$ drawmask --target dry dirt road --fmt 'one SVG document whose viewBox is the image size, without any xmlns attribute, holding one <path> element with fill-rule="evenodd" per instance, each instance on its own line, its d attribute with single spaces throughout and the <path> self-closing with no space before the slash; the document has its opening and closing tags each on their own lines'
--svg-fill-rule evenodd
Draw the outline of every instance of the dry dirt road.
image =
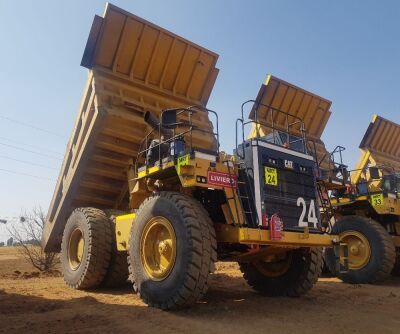
<svg viewBox="0 0 400 334">
<path fill-rule="evenodd" d="M 390 280 L 383 285 L 347 285 L 336 279 L 322 278 L 310 293 L 300 298 L 268 298 L 257 295 L 246 284 L 234 263 L 219 263 L 217 273 L 213 275 L 210 290 L 203 301 L 189 309 L 176 312 L 166 312 L 147 307 L 134 295 L 129 287 L 123 289 L 91 292 L 76 291 L 66 287 L 61 277 L 46 277 L 39 275 L 16 253 L 15 248 L 0 248 L 0 333 L 62 333 L 69 332 L 92 333 L 114 332 L 133 333 L 221 333 L 225 334 L 242 333 L 364 333 L 400 333 L 400 280 Z"/>
</svg>

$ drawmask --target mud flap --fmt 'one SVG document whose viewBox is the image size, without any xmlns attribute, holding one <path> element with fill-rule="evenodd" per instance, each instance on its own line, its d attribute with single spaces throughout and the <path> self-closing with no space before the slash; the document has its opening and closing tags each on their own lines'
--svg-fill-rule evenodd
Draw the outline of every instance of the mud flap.
<svg viewBox="0 0 400 334">
<path fill-rule="evenodd" d="M 348 247 L 346 243 L 336 242 L 333 247 L 335 256 L 336 268 L 335 268 L 336 273 L 347 273 L 348 271 Z M 342 256 L 340 255 L 343 254 Z"/>
</svg>

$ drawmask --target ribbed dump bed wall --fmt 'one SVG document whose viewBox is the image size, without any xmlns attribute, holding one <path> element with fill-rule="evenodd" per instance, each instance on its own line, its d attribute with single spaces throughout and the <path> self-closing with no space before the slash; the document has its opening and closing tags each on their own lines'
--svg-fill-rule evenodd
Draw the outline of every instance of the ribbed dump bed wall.
<svg viewBox="0 0 400 334">
<path fill-rule="evenodd" d="M 359 146 L 362 152 L 360 160 L 356 169 L 365 168 L 367 164 L 379 165 L 389 167 L 388 170 L 392 169 L 398 172 L 400 171 L 400 125 L 379 116 L 375 115 L 372 120 Z"/>
<path fill-rule="evenodd" d="M 375 152 L 396 158 L 400 158 L 400 125 L 386 119 L 382 117 L 375 115 L 368 128 L 360 144 L 360 149 L 368 149 Z"/>
<path fill-rule="evenodd" d="M 94 21 L 82 61 L 82 66 L 92 69 L 99 69 L 110 73 L 115 77 L 127 80 L 132 84 L 142 87 L 144 86 L 146 91 L 151 90 L 160 94 L 182 99 L 182 102 L 195 102 L 205 106 L 209 97 L 218 72 L 215 66 L 218 56 L 214 53 L 138 17 L 111 5 L 107 5 L 104 18 L 96 17 Z"/>
<path fill-rule="evenodd" d="M 321 138 L 323 132 L 331 114 L 330 110 L 331 102 L 325 99 L 296 86 L 271 75 L 269 75 L 259 91 L 256 99 L 257 103 L 252 108 L 249 118 L 255 120 L 255 113 L 257 108 L 257 116 L 260 121 L 272 127 L 272 119 L 274 128 L 286 131 L 286 120 L 283 114 L 271 111 L 271 109 L 280 110 L 289 114 L 301 118 L 305 124 L 307 136 L 313 143 L 309 142 L 309 149 L 311 153 L 316 149 L 318 160 L 322 159 L 321 168 L 329 169 L 329 160 L 323 157 L 330 157 Z M 289 131 L 295 135 L 301 135 L 299 126 L 293 126 Z M 263 127 L 264 133 L 269 133 L 272 131 L 267 127 Z M 263 104 L 270 107 L 262 106 Z"/>
<path fill-rule="evenodd" d="M 73 132 L 69 142 L 60 174 L 48 213 L 43 240 L 46 251 L 59 250 L 61 237 L 67 219 L 74 207 L 89 206 L 107 209 L 128 209 L 128 199 L 129 195 L 126 171 L 136 158 L 141 143 L 145 136 L 151 129 L 143 120 L 144 112 L 149 111 L 159 118 L 162 109 L 195 105 L 205 106 L 209 97 L 218 73 L 215 67 L 218 56 L 210 51 L 203 48 L 112 5 L 107 5 L 104 18 L 95 17 L 81 64 L 90 69 L 89 76 Z M 193 146 L 207 149 L 215 149 L 215 137 L 193 132 Z M 206 113 L 198 113 L 193 116 L 194 124 L 204 129 L 212 130 L 212 125 Z"/>
</svg>

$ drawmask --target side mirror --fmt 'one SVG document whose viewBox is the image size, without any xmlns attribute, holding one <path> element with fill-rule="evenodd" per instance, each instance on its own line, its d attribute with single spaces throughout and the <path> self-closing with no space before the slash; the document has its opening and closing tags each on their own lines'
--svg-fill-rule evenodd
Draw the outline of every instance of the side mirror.
<svg viewBox="0 0 400 334">
<path fill-rule="evenodd" d="M 163 128 L 172 129 L 176 128 L 177 126 L 177 113 L 175 109 L 170 109 L 162 112 L 161 119 L 161 125 Z"/>
<path fill-rule="evenodd" d="M 370 175 L 371 179 L 376 180 L 381 178 L 379 171 L 379 168 L 375 167 L 370 167 L 369 170 Z"/>
</svg>

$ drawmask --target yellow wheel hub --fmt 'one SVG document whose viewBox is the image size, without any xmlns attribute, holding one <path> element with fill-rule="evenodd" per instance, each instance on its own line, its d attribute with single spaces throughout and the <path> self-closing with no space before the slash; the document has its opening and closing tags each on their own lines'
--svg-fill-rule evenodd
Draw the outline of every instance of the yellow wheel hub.
<svg viewBox="0 0 400 334">
<path fill-rule="evenodd" d="M 348 255 L 349 269 L 356 270 L 360 269 L 367 265 L 370 259 L 371 254 L 371 250 L 370 245 L 366 237 L 362 233 L 355 231 L 351 230 L 340 234 L 340 238 L 342 242 L 346 243 L 348 247 Z"/>
<path fill-rule="evenodd" d="M 288 252 L 282 256 L 275 258 L 271 261 L 271 260 L 268 261 L 260 260 L 253 262 L 253 265 L 264 275 L 268 277 L 277 277 L 282 275 L 286 273 L 290 267 L 290 266 L 292 262 L 292 256 L 291 252 Z"/>
<path fill-rule="evenodd" d="M 141 260 L 146 273 L 152 280 L 160 281 L 167 278 L 174 266 L 176 257 L 176 239 L 175 232 L 171 223 L 166 218 L 158 216 L 151 219 L 146 225 L 142 234 L 140 244 L 141 256 Z"/>
<path fill-rule="evenodd" d="M 85 243 L 82 231 L 78 228 L 76 228 L 71 234 L 70 240 L 69 241 L 68 252 L 68 256 L 69 264 L 72 270 L 77 270 L 81 264 L 84 252 L 84 249 Z"/>
</svg>

